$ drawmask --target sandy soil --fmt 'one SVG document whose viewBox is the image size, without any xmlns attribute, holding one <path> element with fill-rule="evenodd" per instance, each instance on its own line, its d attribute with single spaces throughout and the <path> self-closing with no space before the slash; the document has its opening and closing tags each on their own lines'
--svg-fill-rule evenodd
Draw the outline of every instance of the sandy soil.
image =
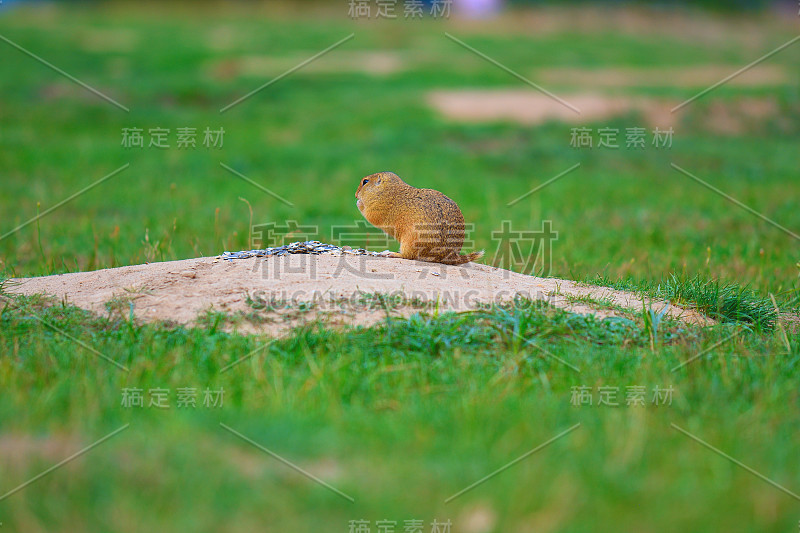
<svg viewBox="0 0 800 533">
<path fill-rule="evenodd" d="M 118 312 L 127 317 L 132 303 L 136 318 L 143 321 L 168 321 L 195 326 L 211 309 L 239 319 L 226 321 L 226 328 L 246 333 L 281 334 L 302 322 L 321 318 L 333 325 L 374 323 L 388 316 L 407 316 L 420 310 L 469 311 L 488 303 L 512 301 L 517 294 L 530 299 L 547 300 L 553 305 L 576 313 L 596 315 L 601 318 L 626 315 L 619 307 L 639 313 L 644 302 L 634 294 L 607 288 L 581 285 L 571 281 L 529 276 L 485 265 L 449 266 L 399 259 L 369 256 L 290 255 L 279 257 L 240 259 L 228 261 L 213 257 L 154 263 L 88 272 L 10 280 L 6 287 L 8 293 L 50 295 L 101 315 Z M 668 312 L 670 316 L 692 324 L 711 325 L 713 321 L 694 311 L 671 306 Z M 381 302 L 373 296 L 378 293 L 392 296 Z M 664 303 L 652 302 L 653 308 L 660 311 Z"/>
</svg>

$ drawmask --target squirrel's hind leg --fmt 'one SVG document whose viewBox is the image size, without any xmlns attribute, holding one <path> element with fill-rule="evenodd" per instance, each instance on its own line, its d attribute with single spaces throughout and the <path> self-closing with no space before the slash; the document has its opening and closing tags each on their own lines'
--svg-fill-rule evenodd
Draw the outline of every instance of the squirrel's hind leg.
<svg viewBox="0 0 800 533">
<path fill-rule="evenodd" d="M 418 242 L 415 238 L 404 238 L 400 243 L 400 252 L 398 256 L 406 259 L 417 260 L 425 260 L 420 257 L 421 251 Z"/>
</svg>

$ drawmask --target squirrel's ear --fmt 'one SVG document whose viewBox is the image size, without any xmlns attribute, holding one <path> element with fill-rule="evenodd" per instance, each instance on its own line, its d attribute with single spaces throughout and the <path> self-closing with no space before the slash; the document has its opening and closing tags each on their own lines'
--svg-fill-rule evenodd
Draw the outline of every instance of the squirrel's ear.
<svg viewBox="0 0 800 533">
<path fill-rule="evenodd" d="M 378 178 L 377 183 L 378 184 L 380 184 L 382 180 L 382 178 Z"/>
</svg>

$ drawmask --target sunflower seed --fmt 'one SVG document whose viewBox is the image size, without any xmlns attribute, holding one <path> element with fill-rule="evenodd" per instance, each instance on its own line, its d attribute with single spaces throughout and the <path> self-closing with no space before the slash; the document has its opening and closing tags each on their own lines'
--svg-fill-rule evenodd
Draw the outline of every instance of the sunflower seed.
<svg viewBox="0 0 800 533">
<path fill-rule="evenodd" d="M 226 260 L 245 259 L 256 257 L 282 256 L 294 254 L 331 255 L 335 256 L 348 255 L 363 255 L 376 256 L 380 254 L 362 248 L 354 249 L 348 246 L 342 247 L 313 240 L 315 241 L 299 241 L 280 246 L 261 249 L 246 250 L 235 252 L 226 251 L 218 257 Z"/>
</svg>

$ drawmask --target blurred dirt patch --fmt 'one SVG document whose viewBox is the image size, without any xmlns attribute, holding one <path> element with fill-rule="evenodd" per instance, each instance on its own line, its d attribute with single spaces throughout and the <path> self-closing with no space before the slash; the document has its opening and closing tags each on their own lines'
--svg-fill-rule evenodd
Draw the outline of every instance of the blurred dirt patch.
<svg viewBox="0 0 800 533">
<path fill-rule="evenodd" d="M 469 20 L 453 18 L 454 30 L 466 35 L 534 35 L 540 37 L 562 33 L 594 34 L 610 32 L 650 39 L 660 39 L 666 44 L 677 41 L 701 45 L 728 46 L 732 43 L 736 43 L 749 53 L 763 50 L 761 54 L 778 45 L 765 28 L 775 31 L 796 32 L 796 9 L 793 16 L 776 11 L 739 17 L 723 17 L 697 9 L 662 9 L 655 7 L 623 5 L 619 7 L 582 3 L 574 6 L 548 6 L 531 9 L 511 10 L 492 20 Z"/>
<path fill-rule="evenodd" d="M 763 125 L 765 121 L 779 115 L 779 107 L 773 99 L 745 98 L 730 102 L 715 100 L 707 107 L 699 111 L 698 121 L 706 131 L 727 135 L 740 135 L 746 132 L 755 130 Z"/>
<path fill-rule="evenodd" d="M 47 436 L 33 436 L 28 434 L 12 433 L 0 434 L 0 464 L 4 465 L 3 471 L 23 472 L 32 461 L 39 460 L 49 463 L 59 462 L 78 451 L 86 445 L 72 436 L 64 434 L 58 434 Z M 20 484 L 26 480 L 19 480 Z M 13 487 L 4 487 L 5 490 Z"/>
<path fill-rule="evenodd" d="M 407 62 L 402 54 L 395 52 L 356 52 L 338 51 L 302 67 L 302 72 L 313 73 L 329 73 L 354 72 L 377 76 L 389 75 L 406 69 Z M 275 77 L 295 67 L 314 55 L 316 51 L 310 51 L 306 54 L 298 54 L 290 56 L 246 56 L 213 62 L 207 66 L 207 72 L 213 79 L 228 79 L 241 76 L 256 77 Z"/>
<path fill-rule="evenodd" d="M 648 126 L 662 128 L 677 127 L 689 115 L 694 127 L 715 133 L 728 134 L 739 134 L 762 127 L 769 121 L 780 116 L 780 110 L 774 99 L 769 97 L 757 98 L 753 97 L 722 100 L 714 100 L 709 104 L 701 102 L 672 114 L 671 110 L 681 102 L 677 100 L 637 96 L 631 97 L 593 93 L 570 94 L 559 92 L 559 97 L 581 110 L 579 114 L 546 95 L 533 90 L 493 90 L 434 91 L 428 94 L 427 102 L 446 118 L 460 122 L 510 122 L 528 125 L 538 125 L 550 121 L 563 122 L 580 126 L 633 113 L 641 114 Z"/>
<path fill-rule="evenodd" d="M 214 27 L 209 33 L 206 42 L 209 49 L 219 52 L 230 51 L 242 45 L 239 34 L 233 25 L 223 25 Z"/>
<path fill-rule="evenodd" d="M 90 103 L 94 103 L 98 105 L 108 105 L 106 101 L 100 97 L 86 89 L 76 84 L 66 81 L 58 81 L 42 85 L 39 90 L 39 97 L 44 101 L 50 101 L 69 100 Z M 95 89 L 107 96 L 116 100 L 121 100 L 125 98 L 115 88 L 99 87 L 95 85 Z"/>
<path fill-rule="evenodd" d="M 547 84 L 602 88 L 655 87 L 706 88 L 718 82 L 740 69 L 741 65 L 726 66 L 722 65 L 701 65 L 681 67 L 577 69 L 571 68 L 558 68 L 542 69 L 536 72 L 532 78 Z M 751 87 L 781 85 L 789 81 L 784 69 L 776 65 L 757 65 L 727 82 L 729 86 Z"/>
<path fill-rule="evenodd" d="M 133 30 L 121 28 L 91 28 L 82 31 L 79 38 L 81 47 L 88 52 L 108 53 L 109 52 L 132 52 L 139 44 L 139 34 Z"/>
<path fill-rule="evenodd" d="M 636 97 L 612 96 L 595 93 L 569 94 L 558 95 L 581 111 L 578 113 L 544 94 L 531 90 L 479 90 L 435 91 L 428 94 L 429 104 L 447 118 L 455 121 L 477 122 L 506 121 L 529 125 L 536 125 L 551 121 L 556 121 L 582 125 L 595 121 L 619 116 L 638 111 L 644 114 L 650 125 L 663 127 L 672 125 L 676 120 L 670 110 L 677 102 Z"/>
<path fill-rule="evenodd" d="M 89 28 L 81 31 L 79 38 L 79 42 L 82 49 L 89 52 L 106 53 L 113 52 L 122 53 L 131 52 L 136 48 L 140 41 L 140 35 L 135 31 L 130 29 L 118 28 Z"/>
</svg>

